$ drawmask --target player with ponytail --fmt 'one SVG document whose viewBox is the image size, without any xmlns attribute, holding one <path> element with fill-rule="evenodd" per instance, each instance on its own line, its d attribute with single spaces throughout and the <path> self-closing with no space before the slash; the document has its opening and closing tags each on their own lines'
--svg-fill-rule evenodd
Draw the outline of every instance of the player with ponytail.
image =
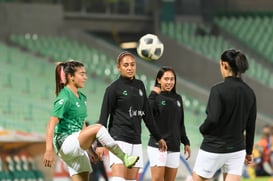
<svg viewBox="0 0 273 181">
<path fill-rule="evenodd" d="M 209 98 L 206 110 L 207 116 L 205 120 L 199 129 L 204 138 L 197 156 L 193 172 L 193 181 L 203 181 L 211 179 L 216 171 L 222 168 L 224 179 L 224 181 L 239 181 L 242 173 L 244 163 L 250 164 L 252 160 L 252 154 L 255 131 L 255 126 L 257 110 L 256 105 L 256 97 L 254 91 L 242 80 L 242 75 L 248 68 L 248 62 L 246 56 L 240 51 L 232 49 L 222 52 L 220 63 L 220 70 L 224 81 L 214 85 L 211 89 Z"/>
<path fill-rule="evenodd" d="M 52 167 L 54 163 L 54 158 L 55 152 L 66 163 L 69 172 L 73 181 L 77 181 L 88 180 L 89 173 L 91 170 L 90 160 L 87 151 L 89 151 L 91 156 L 91 160 L 95 162 L 101 157 L 92 149 L 91 145 L 96 139 L 114 154 L 123 161 L 124 165 L 129 168 L 133 166 L 138 161 L 138 156 L 129 156 L 123 152 L 113 139 L 109 134 L 105 127 L 100 124 L 86 126 L 85 120 L 87 116 L 87 108 L 86 110 L 87 99 L 85 95 L 77 89 L 83 88 L 87 79 L 87 77 L 84 65 L 78 61 L 68 61 L 66 62 L 58 63 L 55 70 L 56 86 L 55 92 L 57 97 L 56 97 L 48 124 L 46 135 L 46 149 L 43 162 L 46 167 Z"/>
</svg>

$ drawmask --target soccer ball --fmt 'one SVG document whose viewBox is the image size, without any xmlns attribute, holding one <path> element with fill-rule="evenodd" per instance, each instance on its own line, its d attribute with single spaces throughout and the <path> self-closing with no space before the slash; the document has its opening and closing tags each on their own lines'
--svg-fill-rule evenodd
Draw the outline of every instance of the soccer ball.
<svg viewBox="0 0 273 181">
<path fill-rule="evenodd" d="M 157 35 L 151 34 L 147 34 L 143 36 L 142 36 L 139 40 L 137 47 L 137 54 L 142 58 L 145 60 L 157 60 L 162 56 L 164 49 L 164 45 L 160 40 Z"/>
</svg>

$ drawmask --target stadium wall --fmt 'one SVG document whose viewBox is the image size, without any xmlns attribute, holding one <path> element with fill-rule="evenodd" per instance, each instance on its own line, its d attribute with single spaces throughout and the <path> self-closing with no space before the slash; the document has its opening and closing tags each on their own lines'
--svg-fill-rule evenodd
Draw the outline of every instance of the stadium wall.
<svg viewBox="0 0 273 181">
<path fill-rule="evenodd" d="M 5 39 L 11 34 L 15 34 L 34 33 L 48 35 L 57 33 L 59 28 L 62 26 L 63 20 L 63 15 L 62 6 L 58 5 L 50 4 L 39 4 L 35 3 L 31 4 L 21 3 L 0 3 L 0 38 Z"/>
<path fill-rule="evenodd" d="M 154 27 L 152 18 L 148 16 L 138 16 L 130 15 L 126 16 L 122 15 L 92 14 L 86 14 L 82 15 L 78 13 L 65 13 L 64 16 L 64 23 L 63 28 L 66 29 L 84 29 L 90 31 L 112 32 L 116 33 L 123 32 L 133 32 L 131 33 L 138 32 L 142 32 L 144 31 L 149 32 L 153 31 Z"/>
<path fill-rule="evenodd" d="M 202 2 L 202 6 L 203 16 L 208 19 L 212 18 L 215 14 L 229 14 L 231 15 L 235 13 L 246 13 L 250 12 L 254 13 L 265 12 L 272 12 L 273 8 L 273 1 L 271 0 L 261 0 L 257 1 L 245 0 L 203 0 L 205 1 L 200 1 Z"/>
<path fill-rule="evenodd" d="M 214 3 L 217 2 L 217 6 L 219 10 L 228 10 L 233 12 L 236 11 L 272 11 L 273 9 L 273 1 L 271 0 L 260 0 L 257 2 L 258 1 L 240 0 L 214 0 Z"/>
</svg>

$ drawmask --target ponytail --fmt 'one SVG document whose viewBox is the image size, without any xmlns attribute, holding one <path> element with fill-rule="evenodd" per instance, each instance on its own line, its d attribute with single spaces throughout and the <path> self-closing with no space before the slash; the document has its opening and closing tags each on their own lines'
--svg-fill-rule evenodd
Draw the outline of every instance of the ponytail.
<svg viewBox="0 0 273 181">
<path fill-rule="evenodd" d="M 62 88 L 64 88 L 64 87 L 66 83 L 66 76 L 64 70 L 64 63 L 58 63 L 55 69 L 55 77 L 56 87 L 55 92 L 56 96 L 58 95 Z"/>
<path fill-rule="evenodd" d="M 239 53 L 235 58 L 236 67 L 237 67 L 239 73 L 243 73 L 248 69 L 249 65 L 246 57 L 243 53 L 239 52 Z"/>
<path fill-rule="evenodd" d="M 78 61 L 70 60 L 66 62 L 62 62 L 58 63 L 55 69 L 55 79 L 56 87 L 55 91 L 56 97 L 68 82 L 69 81 L 67 76 L 68 74 L 73 76 L 75 73 L 77 68 L 80 67 L 84 67 L 84 64 Z"/>
</svg>

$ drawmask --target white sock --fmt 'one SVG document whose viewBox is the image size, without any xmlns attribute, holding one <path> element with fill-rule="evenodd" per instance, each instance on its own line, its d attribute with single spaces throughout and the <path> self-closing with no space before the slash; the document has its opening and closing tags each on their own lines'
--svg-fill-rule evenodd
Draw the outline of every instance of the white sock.
<svg viewBox="0 0 273 181">
<path fill-rule="evenodd" d="M 106 128 L 103 125 L 98 132 L 97 131 L 96 137 L 103 146 L 104 146 L 119 158 L 123 161 L 125 153 L 123 152 L 119 146 L 111 136 L 108 132 Z"/>
<path fill-rule="evenodd" d="M 114 140 L 110 135 L 107 130 L 103 125 L 98 132 L 97 131 L 96 137 L 102 145 L 108 147 L 106 148 L 111 147 L 112 147 L 116 145 L 116 144 Z"/>
<path fill-rule="evenodd" d="M 120 177 L 113 177 L 112 176 L 111 181 L 126 181 L 124 178 Z"/>
<path fill-rule="evenodd" d="M 125 180 L 128 181 L 137 181 L 135 180 Z"/>
</svg>

